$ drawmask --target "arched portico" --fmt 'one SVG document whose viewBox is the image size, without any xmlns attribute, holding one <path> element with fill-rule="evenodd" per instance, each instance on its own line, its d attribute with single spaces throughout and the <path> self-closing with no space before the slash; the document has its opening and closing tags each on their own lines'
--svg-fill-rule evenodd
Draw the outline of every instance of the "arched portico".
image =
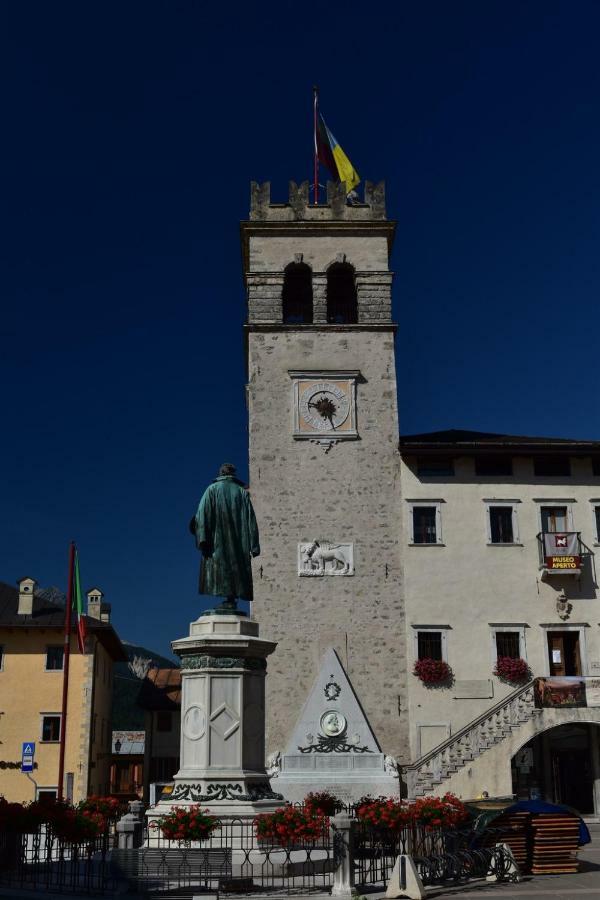
<svg viewBox="0 0 600 900">
<path fill-rule="evenodd" d="M 552 725 L 540 731 L 521 746 L 513 755 L 511 761 L 512 790 L 517 799 L 542 799 L 571 806 L 583 815 L 600 815 L 600 723 L 582 718 Z"/>
</svg>

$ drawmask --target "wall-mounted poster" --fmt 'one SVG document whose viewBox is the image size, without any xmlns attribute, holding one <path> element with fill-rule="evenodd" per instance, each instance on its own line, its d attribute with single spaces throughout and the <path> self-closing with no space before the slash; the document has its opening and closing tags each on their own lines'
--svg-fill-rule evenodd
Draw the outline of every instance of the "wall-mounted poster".
<svg viewBox="0 0 600 900">
<path fill-rule="evenodd" d="M 600 678 L 588 678 L 586 681 L 586 698 L 588 707 L 596 707 L 600 706 Z"/>
<path fill-rule="evenodd" d="M 535 705 L 539 708 L 555 708 L 586 707 L 586 686 L 585 681 L 577 677 L 547 677 L 536 679 L 535 688 Z"/>
</svg>

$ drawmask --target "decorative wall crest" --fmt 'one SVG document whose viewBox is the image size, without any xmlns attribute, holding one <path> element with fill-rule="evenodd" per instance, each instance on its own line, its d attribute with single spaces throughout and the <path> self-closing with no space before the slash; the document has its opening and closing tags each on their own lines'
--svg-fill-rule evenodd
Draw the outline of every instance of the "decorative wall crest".
<svg viewBox="0 0 600 900">
<path fill-rule="evenodd" d="M 330 701 L 337 700 L 341 693 L 341 688 L 339 684 L 334 681 L 330 681 L 325 685 L 324 692 L 325 698 Z"/>
<path fill-rule="evenodd" d="M 327 541 L 319 541 L 315 540 L 310 542 L 303 542 L 298 544 L 298 576 L 349 575 L 354 575 L 353 543 L 335 543 Z"/>
</svg>

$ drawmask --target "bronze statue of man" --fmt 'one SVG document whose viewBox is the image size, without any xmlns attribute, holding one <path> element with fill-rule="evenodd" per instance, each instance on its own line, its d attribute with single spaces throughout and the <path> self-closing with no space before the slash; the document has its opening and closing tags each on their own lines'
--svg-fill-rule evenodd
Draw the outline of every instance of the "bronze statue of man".
<svg viewBox="0 0 600 900">
<path fill-rule="evenodd" d="M 230 603 L 237 598 L 253 600 L 251 558 L 260 555 L 258 526 L 248 491 L 237 477 L 235 467 L 230 464 L 223 464 L 220 468 L 218 477 L 206 490 L 200 501 L 196 515 L 190 522 L 190 530 L 195 537 L 197 546 L 202 552 L 199 588 L 199 593 L 225 597 Z"/>
</svg>

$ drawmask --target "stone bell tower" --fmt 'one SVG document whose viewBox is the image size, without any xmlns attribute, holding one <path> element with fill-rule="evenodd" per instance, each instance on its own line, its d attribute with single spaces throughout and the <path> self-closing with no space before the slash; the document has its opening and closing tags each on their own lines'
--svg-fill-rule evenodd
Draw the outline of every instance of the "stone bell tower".
<svg viewBox="0 0 600 900">
<path fill-rule="evenodd" d="M 326 205 L 309 205 L 308 185 L 291 183 L 288 203 L 271 203 L 269 183 L 252 185 L 250 219 L 241 223 L 244 273 L 248 300 L 247 332 L 250 489 L 260 528 L 262 553 L 254 564 L 254 617 L 260 621 L 264 637 L 278 643 L 267 678 L 267 751 L 283 750 L 330 647 L 336 651 L 382 751 L 408 761 L 404 607 L 400 555 L 400 470 L 394 341 L 396 327 L 391 318 L 391 272 L 388 265 L 396 224 L 386 219 L 384 185 L 366 182 L 364 202 L 348 205 L 343 187 L 328 184 Z"/>
</svg>

